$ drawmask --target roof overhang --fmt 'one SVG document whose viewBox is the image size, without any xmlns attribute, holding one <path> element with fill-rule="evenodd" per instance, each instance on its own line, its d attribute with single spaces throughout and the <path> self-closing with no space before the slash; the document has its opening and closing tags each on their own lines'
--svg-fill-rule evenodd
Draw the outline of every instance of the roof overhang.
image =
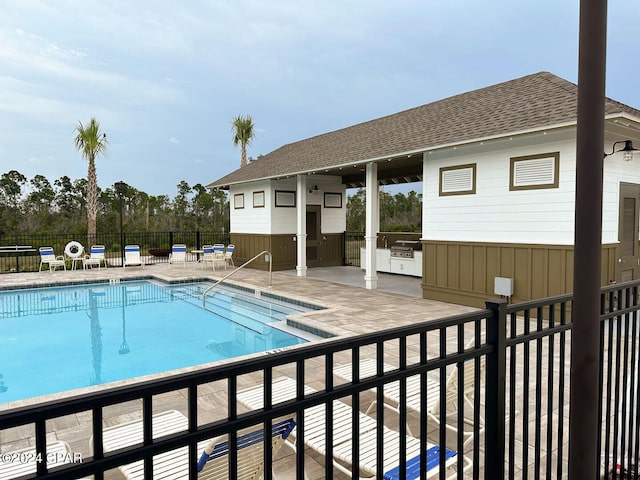
<svg viewBox="0 0 640 480">
<path fill-rule="evenodd" d="M 239 181 L 219 184 L 214 182 L 206 186 L 211 189 L 227 189 L 232 186 L 268 180 L 276 180 L 293 177 L 300 175 L 312 175 L 317 174 L 341 176 L 343 184 L 350 188 L 364 186 L 364 175 L 366 163 L 378 163 L 378 180 L 381 185 L 386 185 L 416 182 L 422 180 L 422 165 L 423 155 L 440 151 L 478 145 L 490 148 L 493 143 L 534 134 L 551 132 L 575 127 L 577 122 L 573 121 L 537 128 L 510 132 L 498 135 L 481 137 L 443 144 L 426 146 L 422 148 L 376 157 L 356 160 L 320 169 L 313 169 L 289 172 L 285 174 L 263 176 L 246 181 Z"/>
</svg>

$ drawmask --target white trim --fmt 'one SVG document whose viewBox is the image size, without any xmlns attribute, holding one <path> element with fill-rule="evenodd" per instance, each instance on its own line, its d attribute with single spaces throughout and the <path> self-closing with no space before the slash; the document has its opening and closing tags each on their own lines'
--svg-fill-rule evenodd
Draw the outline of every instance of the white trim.
<svg viewBox="0 0 640 480">
<path fill-rule="evenodd" d="M 296 186 L 297 190 L 296 195 L 297 204 L 296 206 L 297 228 L 296 235 L 297 263 L 296 268 L 297 272 L 297 276 L 306 276 L 307 269 L 306 246 L 306 220 L 307 198 L 306 176 L 302 175 L 298 175 L 296 181 Z"/>
</svg>

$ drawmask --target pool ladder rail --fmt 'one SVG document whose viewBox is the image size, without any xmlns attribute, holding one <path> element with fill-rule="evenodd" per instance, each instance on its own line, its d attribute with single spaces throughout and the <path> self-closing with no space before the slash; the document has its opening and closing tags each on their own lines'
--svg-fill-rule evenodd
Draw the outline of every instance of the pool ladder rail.
<svg viewBox="0 0 640 480">
<path fill-rule="evenodd" d="M 205 290 L 202 295 L 202 306 L 205 307 L 206 303 L 206 295 L 214 288 L 221 283 L 252 262 L 256 260 L 264 254 L 266 259 L 269 264 L 269 276 L 268 287 L 272 287 L 272 256 L 271 252 L 265 250 L 256 255 L 252 258 L 238 267 L 234 270 L 216 282 Z"/>
</svg>

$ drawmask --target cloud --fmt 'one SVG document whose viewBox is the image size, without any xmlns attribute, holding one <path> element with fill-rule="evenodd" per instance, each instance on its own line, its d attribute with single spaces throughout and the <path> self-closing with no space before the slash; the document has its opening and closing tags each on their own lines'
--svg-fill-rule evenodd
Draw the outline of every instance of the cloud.
<svg viewBox="0 0 640 480">
<path fill-rule="evenodd" d="M 169 142 L 174 144 L 178 144 L 181 143 L 179 139 L 174 136 L 173 136 L 169 138 Z"/>
</svg>

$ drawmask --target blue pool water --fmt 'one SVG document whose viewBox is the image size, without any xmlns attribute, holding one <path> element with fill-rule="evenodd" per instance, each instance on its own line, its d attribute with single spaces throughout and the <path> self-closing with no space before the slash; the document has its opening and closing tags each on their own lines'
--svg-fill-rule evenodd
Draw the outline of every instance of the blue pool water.
<svg viewBox="0 0 640 480">
<path fill-rule="evenodd" d="M 22 399 L 187 367 L 306 342 L 275 327 L 289 314 L 310 309 L 237 291 L 216 289 L 216 294 L 208 296 L 206 308 L 202 308 L 201 295 L 207 284 L 188 284 L 165 286 L 147 282 L 125 282 L 118 284 L 103 284 L 0 292 L 0 403 Z"/>
</svg>

